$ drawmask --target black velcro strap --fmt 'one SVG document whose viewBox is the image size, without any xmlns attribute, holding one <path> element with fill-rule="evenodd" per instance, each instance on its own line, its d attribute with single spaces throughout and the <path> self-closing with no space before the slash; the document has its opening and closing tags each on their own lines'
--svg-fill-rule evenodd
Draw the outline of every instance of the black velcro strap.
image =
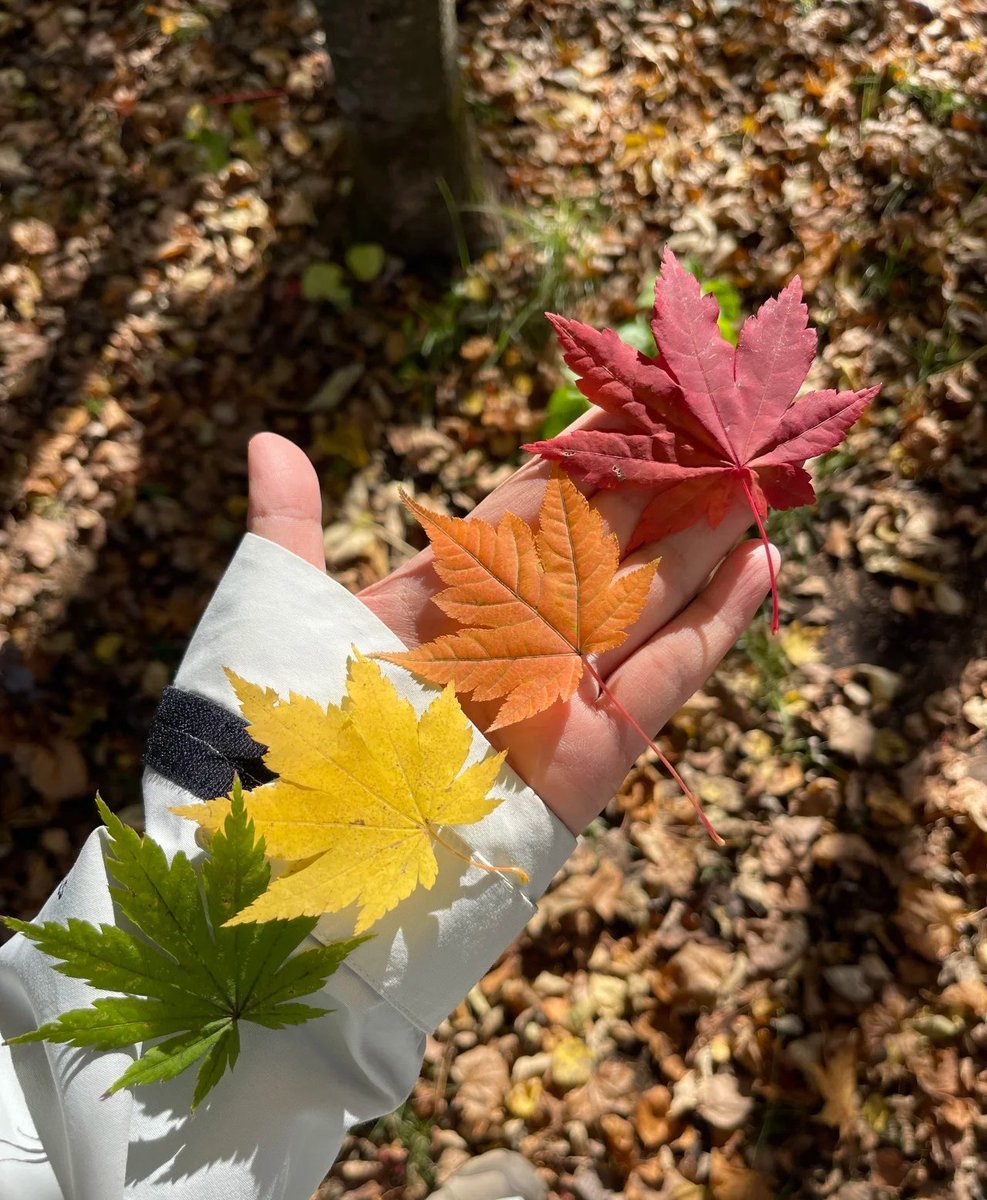
<svg viewBox="0 0 987 1200">
<path fill-rule="evenodd" d="M 267 748 L 253 739 L 247 732 L 245 719 L 202 696 L 172 686 L 164 690 L 150 730 L 144 753 L 144 763 L 200 799 L 211 799 L 229 794 L 235 773 L 244 787 L 248 790 L 277 778 L 264 764 L 262 757 Z"/>
</svg>

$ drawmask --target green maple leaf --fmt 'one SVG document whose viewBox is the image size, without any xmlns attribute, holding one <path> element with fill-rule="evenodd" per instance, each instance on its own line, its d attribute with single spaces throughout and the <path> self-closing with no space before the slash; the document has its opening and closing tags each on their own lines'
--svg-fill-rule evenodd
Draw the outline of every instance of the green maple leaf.
<svg viewBox="0 0 987 1200">
<path fill-rule="evenodd" d="M 364 936 L 291 954 L 314 929 L 317 919 L 307 917 L 223 928 L 224 924 L 266 890 L 271 872 L 244 805 L 240 782 L 235 780 L 229 816 L 214 836 L 200 875 L 181 851 L 169 863 L 160 845 L 124 825 L 97 796 L 97 805 L 110 834 L 106 862 L 115 905 L 137 931 L 70 918 L 65 926 L 52 921 L 40 925 L 5 917 L 4 922 L 58 961 L 54 969 L 101 989 L 124 994 L 95 1000 L 91 1007 L 74 1009 L 34 1031 L 9 1039 L 9 1044 L 49 1041 L 108 1051 L 143 1043 L 143 1053 L 107 1091 L 107 1096 L 125 1087 L 172 1079 L 201 1060 L 192 1105 L 193 1111 L 237 1059 L 240 1046 L 239 1023 L 243 1019 L 273 1029 L 302 1023 L 331 1011 L 297 1001 L 319 989 Z"/>
</svg>

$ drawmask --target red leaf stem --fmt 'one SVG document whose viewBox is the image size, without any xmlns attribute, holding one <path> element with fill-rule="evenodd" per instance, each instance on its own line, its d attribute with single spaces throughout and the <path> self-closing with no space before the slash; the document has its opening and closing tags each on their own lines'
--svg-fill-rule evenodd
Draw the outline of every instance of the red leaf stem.
<svg viewBox="0 0 987 1200">
<path fill-rule="evenodd" d="M 748 472 L 741 472 L 741 480 L 764 546 L 768 564 L 772 601 L 772 621 L 771 630 L 772 634 L 778 634 L 780 623 L 779 596 L 776 576 L 770 544 L 765 526 L 756 504 L 748 477 Z"/>
<path fill-rule="evenodd" d="M 220 95 L 206 99 L 205 104 L 215 106 L 226 106 L 238 104 L 257 102 L 270 99 L 280 98 L 289 94 L 285 88 L 273 88 L 271 89 L 260 89 Z"/>
<path fill-rule="evenodd" d="M 659 747 L 611 690 L 591 661 L 585 655 L 582 660 L 586 668 L 597 682 L 602 691 L 620 714 L 644 740 L 650 749 L 654 752 L 665 769 L 675 781 L 693 806 L 701 823 L 715 844 L 720 847 L 725 844 L 724 840 L 717 832 L 703 810 L 700 801 Z"/>
</svg>

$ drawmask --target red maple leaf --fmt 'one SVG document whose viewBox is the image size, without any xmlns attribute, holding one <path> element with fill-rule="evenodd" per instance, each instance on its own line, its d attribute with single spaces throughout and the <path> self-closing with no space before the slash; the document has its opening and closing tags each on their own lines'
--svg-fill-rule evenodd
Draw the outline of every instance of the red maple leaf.
<svg viewBox="0 0 987 1200">
<path fill-rule="evenodd" d="M 549 313 L 569 367 L 576 373 L 580 390 L 592 402 L 619 419 L 620 428 L 577 430 L 523 447 L 559 463 L 567 472 L 597 488 L 642 487 L 654 493 L 631 539 L 628 550 L 684 529 L 705 515 L 712 527 L 718 525 L 738 495 L 746 497 L 767 551 L 768 541 L 764 523 L 769 507 L 785 509 L 813 502 L 816 498 L 805 460 L 836 447 L 880 387 L 854 391 L 816 391 L 794 400 L 816 355 L 817 334 L 808 326 L 800 279 L 796 276 L 777 298 L 768 300 L 743 325 L 736 348 L 724 338 L 718 327 L 719 306 L 712 295 L 703 296 L 699 281 L 683 268 L 672 252 L 666 250 L 656 288 L 652 329 L 660 355 L 651 358 L 623 342 L 613 330 L 598 331 L 584 324 Z M 779 622 L 777 586 L 769 553 L 775 633 Z"/>
</svg>

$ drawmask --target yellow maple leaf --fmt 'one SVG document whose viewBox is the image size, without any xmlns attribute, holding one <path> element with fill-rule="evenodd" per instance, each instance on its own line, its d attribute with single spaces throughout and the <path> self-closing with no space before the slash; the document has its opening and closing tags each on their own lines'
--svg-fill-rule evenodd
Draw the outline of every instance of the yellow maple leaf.
<svg viewBox="0 0 987 1200">
<path fill-rule="evenodd" d="M 228 671 L 252 736 L 269 747 L 264 761 L 280 778 L 245 795 L 247 811 L 265 842 L 268 857 L 292 864 L 261 896 L 226 924 L 231 925 L 339 911 L 354 903 L 360 906 L 355 930 L 362 933 L 420 885 L 430 889 L 438 873 L 433 841 L 465 858 L 441 836 L 441 827 L 470 824 L 489 814 L 501 801 L 487 795 L 504 762 L 504 753 L 492 754 L 463 770 L 474 734 L 450 684 L 421 716 L 382 674 L 377 664 L 358 655 L 349 662 L 347 693 L 341 705 L 325 706 L 292 692 L 287 700 Z M 173 808 L 211 833 L 221 827 L 229 810 L 228 798 Z M 526 877 L 518 868 L 499 868 Z"/>
</svg>

